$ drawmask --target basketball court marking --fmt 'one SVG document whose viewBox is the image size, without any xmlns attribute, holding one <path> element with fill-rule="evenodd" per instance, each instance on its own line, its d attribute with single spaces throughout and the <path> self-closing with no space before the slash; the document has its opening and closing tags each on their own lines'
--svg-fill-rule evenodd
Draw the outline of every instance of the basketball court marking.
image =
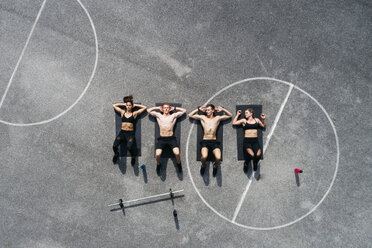
<svg viewBox="0 0 372 248">
<path fill-rule="evenodd" d="M 196 192 L 205 205 L 213 211 L 217 215 L 223 219 L 233 224 L 246 229 L 257 230 L 271 230 L 283 228 L 291 225 L 303 219 L 309 215 L 316 210 L 325 199 L 328 195 L 334 183 L 336 178 L 339 165 L 339 141 L 336 129 L 329 115 L 325 109 L 315 98 L 305 91 L 291 83 L 281 80 L 275 78 L 265 77 L 256 77 L 254 78 L 249 78 L 238 81 L 223 88 L 217 92 L 210 98 L 207 101 L 204 105 L 208 104 L 212 100 L 221 93 L 226 90 L 234 86 L 242 83 L 255 81 L 260 80 L 272 81 L 282 83 L 291 86 L 306 95 L 318 105 L 324 113 L 330 123 L 333 130 L 335 136 L 336 148 L 337 151 L 335 171 L 330 185 L 321 200 L 311 209 L 305 214 L 294 220 L 284 224 L 275 226 L 267 227 L 259 227 L 244 225 L 240 223 L 233 221 L 221 214 L 215 209 L 205 200 L 196 186 L 191 173 L 188 156 L 189 152 L 189 147 L 190 139 L 193 128 L 195 124 L 192 124 L 187 138 L 186 149 L 186 163 L 191 182 Z"/>
<path fill-rule="evenodd" d="M 35 20 L 33 24 L 30 32 L 28 36 L 25 44 L 21 52 L 21 54 L 19 58 L 13 71 L 7 86 L 3 95 L 0 102 L 0 108 L 1 108 L 5 98 L 7 94 L 14 77 L 15 74 L 17 70 L 25 52 L 28 45 L 31 37 L 38 21 L 45 6 L 46 2 L 46 0 L 44 0 L 39 11 Z"/>
<path fill-rule="evenodd" d="M 293 84 L 291 84 L 288 92 L 285 99 L 281 105 L 281 106 L 277 114 L 269 134 L 268 135 L 262 153 L 264 154 L 269 144 L 271 138 L 278 122 L 283 111 L 285 104 L 286 104 L 290 94 L 291 93 L 293 88 Z M 243 203 L 250 186 L 252 182 L 252 178 L 254 177 L 254 173 L 256 172 L 253 172 L 251 177 L 241 198 L 237 206 L 232 219 L 232 222 L 235 222 L 235 220 L 238 214 Z"/>
<path fill-rule="evenodd" d="M 7 125 L 23 127 L 26 126 L 33 126 L 38 125 L 45 124 L 52 121 L 57 119 L 65 114 L 73 108 L 81 99 L 85 94 L 91 83 L 94 77 L 97 68 L 98 60 L 98 40 L 95 27 L 91 17 L 85 6 L 81 2 L 81 0 L 76 0 L 82 8 L 87 16 L 91 25 L 93 31 L 95 42 L 95 60 L 93 70 L 86 86 L 81 94 L 70 107 L 65 110 L 61 113 L 54 117 L 43 121 L 30 123 L 14 123 L 5 121 L 0 119 L 0 123 L 7 124 Z M 0 105 L 0 109 L 9 89 L 12 82 L 14 76 L 17 70 L 21 60 L 29 43 L 30 39 L 38 21 L 42 11 L 43 11 L 45 4 L 47 0 L 44 0 L 36 18 L 29 35 L 27 39 L 26 43 L 18 60 L 15 68 L 10 79 L 4 94 L 1 100 Z"/>
</svg>

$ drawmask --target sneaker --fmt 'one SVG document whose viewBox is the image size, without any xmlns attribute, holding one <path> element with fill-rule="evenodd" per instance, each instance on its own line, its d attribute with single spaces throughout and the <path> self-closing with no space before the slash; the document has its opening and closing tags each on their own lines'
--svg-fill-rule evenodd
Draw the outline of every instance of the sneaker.
<svg viewBox="0 0 372 248">
<path fill-rule="evenodd" d="M 159 176 L 161 172 L 161 164 L 160 164 L 156 166 L 156 171 Z"/>
<path fill-rule="evenodd" d="M 205 169 L 205 166 L 201 166 L 200 173 L 202 175 L 204 175 L 205 171 L 206 167 Z"/>
<path fill-rule="evenodd" d="M 181 163 L 179 164 L 177 164 L 177 166 L 179 173 L 182 173 L 182 167 Z"/>
<path fill-rule="evenodd" d="M 115 154 L 113 157 L 112 161 L 115 165 L 116 164 L 119 158 L 119 154 Z"/>
<path fill-rule="evenodd" d="M 215 177 L 217 173 L 217 166 L 213 166 L 213 177 Z"/>
<path fill-rule="evenodd" d="M 258 182 L 260 179 L 260 173 L 257 173 L 256 171 L 255 177 Z"/>
</svg>

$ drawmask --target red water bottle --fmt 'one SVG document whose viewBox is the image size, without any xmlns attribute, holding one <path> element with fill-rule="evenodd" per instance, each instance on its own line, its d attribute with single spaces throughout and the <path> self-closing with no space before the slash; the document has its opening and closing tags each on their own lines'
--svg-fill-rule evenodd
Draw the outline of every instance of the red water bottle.
<svg viewBox="0 0 372 248">
<path fill-rule="evenodd" d="M 296 168 L 294 170 L 295 173 L 303 173 L 303 170 Z"/>
</svg>

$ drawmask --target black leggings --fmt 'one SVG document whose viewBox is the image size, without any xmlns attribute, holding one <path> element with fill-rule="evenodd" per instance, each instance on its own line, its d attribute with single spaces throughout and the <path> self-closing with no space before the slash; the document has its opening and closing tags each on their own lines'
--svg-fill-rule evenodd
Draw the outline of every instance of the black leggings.
<svg viewBox="0 0 372 248">
<path fill-rule="evenodd" d="M 128 150 L 131 154 L 132 156 L 136 156 L 137 154 L 137 147 L 135 137 L 135 132 L 133 131 L 129 131 L 121 130 L 117 137 L 116 138 L 113 145 L 113 150 L 116 156 L 120 155 L 119 154 L 119 150 L 118 147 L 123 143 L 125 143 Z"/>
<path fill-rule="evenodd" d="M 261 152 L 261 153 L 258 157 L 257 154 L 260 149 L 261 149 L 259 144 L 258 142 L 258 138 L 244 138 L 243 146 L 245 159 L 245 162 L 248 166 L 252 159 L 253 161 L 253 170 L 256 171 L 258 166 L 258 163 L 261 158 L 262 153 L 262 149 Z M 247 149 L 251 149 L 253 151 L 254 155 L 255 156 L 251 156 L 247 151 Z"/>
</svg>

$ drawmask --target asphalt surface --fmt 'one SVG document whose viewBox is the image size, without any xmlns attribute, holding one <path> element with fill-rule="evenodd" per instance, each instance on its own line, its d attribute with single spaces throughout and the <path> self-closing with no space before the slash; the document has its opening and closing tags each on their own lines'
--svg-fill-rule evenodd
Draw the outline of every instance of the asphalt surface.
<svg viewBox="0 0 372 248">
<path fill-rule="evenodd" d="M 0 4 L 0 159 L 0 247 L 315 247 L 371 247 L 371 180 L 372 147 L 371 122 L 371 46 L 372 4 L 368 1 L 148 1 L 113 1 L 2 0 Z M 112 164 L 115 119 L 112 103 L 119 102 L 127 94 L 133 94 L 134 100 L 152 108 L 156 102 L 179 102 L 188 112 L 208 102 L 225 107 L 235 115 L 235 105 L 261 104 L 267 117 L 267 128 L 264 133 L 265 155 L 260 167 L 260 176 L 243 173 L 243 162 L 237 160 L 236 131 L 229 122 L 224 125 L 223 161 L 215 178 L 210 164 L 204 177 L 199 174 L 200 162 L 196 161 L 196 126 L 186 117 L 181 123 L 181 154 L 183 173 L 178 173 L 173 160 L 166 161 L 161 176 L 156 175 L 154 153 L 154 124 L 146 115 L 142 120 L 142 154 L 133 166 L 122 158 L 119 164 Z M 127 200 L 168 192 L 170 188 L 175 190 L 184 189 L 184 197 L 171 200 L 156 201 L 127 206 L 124 211 L 106 206 L 120 199 Z M 296 176 L 293 168 L 301 168 L 305 172 Z M 137 168 L 142 164 L 146 164 L 146 171 Z M 172 214 L 174 207 L 178 214 L 176 219 Z"/>
</svg>

